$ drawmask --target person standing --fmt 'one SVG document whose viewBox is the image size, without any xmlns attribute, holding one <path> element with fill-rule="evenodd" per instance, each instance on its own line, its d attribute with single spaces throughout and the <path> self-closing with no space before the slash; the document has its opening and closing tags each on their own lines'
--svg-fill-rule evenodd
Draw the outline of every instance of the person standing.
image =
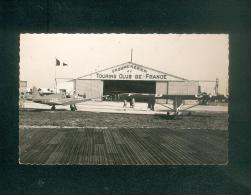
<svg viewBox="0 0 251 195">
<path fill-rule="evenodd" d="M 20 108 L 24 108 L 25 96 L 26 95 L 22 92 L 21 92 L 19 100 L 19 104 Z"/>
<path fill-rule="evenodd" d="M 127 100 L 125 98 L 123 101 L 123 106 L 124 110 L 126 110 L 127 102 Z"/>
<path fill-rule="evenodd" d="M 131 100 L 132 108 L 136 107 L 135 106 L 135 98 L 132 98 Z"/>
<path fill-rule="evenodd" d="M 130 108 L 134 107 L 132 105 L 132 98 L 129 99 L 130 104 Z"/>
<path fill-rule="evenodd" d="M 148 104 L 147 109 L 151 109 L 151 99 L 149 97 L 147 103 Z"/>
<path fill-rule="evenodd" d="M 152 103 L 151 110 L 154 111 L 156 109 L 154 109 L 156 101 L 154 97 L 152 99 Z"/>
</svg>

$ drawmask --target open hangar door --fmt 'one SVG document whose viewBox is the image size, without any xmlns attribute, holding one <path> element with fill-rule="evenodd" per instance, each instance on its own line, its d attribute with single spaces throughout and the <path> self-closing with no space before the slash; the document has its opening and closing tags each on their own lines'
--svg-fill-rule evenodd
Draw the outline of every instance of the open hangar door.
<svg viewBox="0 0 251 195">
<path fill-rule="evenodd" d="M 104 95 L 108 95 L 112 97 L 112 100 L 116 100 L 118 98 L 118 94 L 121 93 L 149 93 L 154 94 L 156 90 L 156 82 L 154 81 L 137 81 L 119 80 L 104 80 L 103 82 L 104 84 L 103 89 L 103 93 Z"/>
</svg>

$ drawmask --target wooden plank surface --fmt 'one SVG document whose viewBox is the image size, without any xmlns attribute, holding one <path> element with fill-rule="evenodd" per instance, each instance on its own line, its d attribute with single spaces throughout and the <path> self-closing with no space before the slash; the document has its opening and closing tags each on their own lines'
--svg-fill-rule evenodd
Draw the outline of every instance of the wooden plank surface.
<svg viewBox="0 0 251 195">
<path fill-rule="evenodd" d="M 173 130 L 164 128 L 154 129 L 133 128 L 107 129 L 88 128 L 68 129 L 62 129 L 50 128 L 52 129 L 40 128 L 32 129 L 20 128 L 20 162 L 27 164 L 72 164 L 95 165 L 174 165 L 178 164 L 182 165 L 203 164 L 223 164 L 227 162 L 227 140 L 228 132 L 223 130 L 195 130 L 191 129 L 187 130 Z"/>
</svg>

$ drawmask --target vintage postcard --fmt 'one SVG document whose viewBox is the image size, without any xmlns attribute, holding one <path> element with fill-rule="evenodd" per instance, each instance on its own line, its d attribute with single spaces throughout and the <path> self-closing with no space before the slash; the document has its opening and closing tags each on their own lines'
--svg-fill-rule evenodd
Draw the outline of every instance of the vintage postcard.
<svg viewBox="0 0 251 195">
<path fill-rule="evenodd" d="M 34 165 L 226 165 L 228 161 L 228 92 L 229 38 L 228 34 L 20 34 L 20 67 L 19 110 L 19 163 Z"/>
</svg>

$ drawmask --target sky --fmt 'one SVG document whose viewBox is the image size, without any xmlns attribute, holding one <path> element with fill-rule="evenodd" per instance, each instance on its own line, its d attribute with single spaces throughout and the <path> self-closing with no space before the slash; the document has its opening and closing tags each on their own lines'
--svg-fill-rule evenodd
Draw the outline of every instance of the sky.
<svg viewBox="0 0 251 195">
<path fill-rule="evenodd" d="M 76 78 L 92 72 L 124 63 L 130 61 L 131 55 L 131 48 L 133 48 L 133 62 L 191 80 L 215 80 L 219 77 L 219 92 L 225 95 L 228 86 L 229 46 L 227 34 L 20 34 L 20 80 L 28 81 L 28 87 L 36 86 L 42 88 L 54 88 L 55 71 L 57 78 Z M 68 64 L 68 66 L 56 66 L 56 58 Z"/>
</svg>

